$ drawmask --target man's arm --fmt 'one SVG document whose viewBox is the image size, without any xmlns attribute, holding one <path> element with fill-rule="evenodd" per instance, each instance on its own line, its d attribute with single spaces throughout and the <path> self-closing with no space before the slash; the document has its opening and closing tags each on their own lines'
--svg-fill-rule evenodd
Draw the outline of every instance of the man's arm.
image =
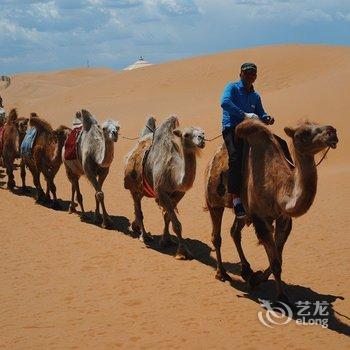
<svg viewBox="0 0 350 350">
<path fill-rule="evenodd" d="M 262 117 L 267 114 L 266 113 L 263 107 L 262 102 L 260 96 L 258 96 L 258 98 L 255 109 L 255 113 L 258 115 L 261 120 L 265 119 Z"/>
<path fill-rule="evenodd" d="M 244 112 L 236 105 L 232 102 L 232 95 L 234 92 L 234 85 L 231 83 L 226 86 L 222 95 L 221 102 L 221 107 L 229 113 L 230 117 L 232 117 L 242 119 L 244 118 Z"/>
</svg>

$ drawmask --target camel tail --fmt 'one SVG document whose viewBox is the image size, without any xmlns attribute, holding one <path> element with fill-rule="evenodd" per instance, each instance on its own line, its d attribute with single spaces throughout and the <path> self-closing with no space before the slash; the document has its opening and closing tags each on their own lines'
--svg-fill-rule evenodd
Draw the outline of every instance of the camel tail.
<svg viewBox="0 0 350 350">
<path fill-rule="evenodd" d="M 245 120 L 236 127 L 236 136 L 242 138 L 242 139 L 246 139 L 256 134 L 264 134 L 267 136 L 273 137 L 272 133 L 271 132 L 266 125 L 261 122 L 262 121 L 254 120 Z"/>
</svg>

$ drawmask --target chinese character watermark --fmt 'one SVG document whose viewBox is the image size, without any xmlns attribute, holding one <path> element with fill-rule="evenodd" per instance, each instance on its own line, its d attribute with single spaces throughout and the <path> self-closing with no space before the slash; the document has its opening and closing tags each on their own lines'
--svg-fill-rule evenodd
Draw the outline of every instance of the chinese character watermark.
<svg viewBox="0 0 350 350">
<path fill-rule="evenodd" d="M 297 325 L 319 325 L 324 328 L 328 328 L 329 314 L 329 303 L 326 301 L 297 301 L 295 304 L 295 310 L 285 303 L 281 302 L 276 302 L 272 303 L 270 300 L 259 299 L 260 304 L 266 310 L 258 312 L 258 320 L 265 326 L 271 328 L 275 326 L 283 325 L 288 323 L 294 319 Z"/>
</svg>

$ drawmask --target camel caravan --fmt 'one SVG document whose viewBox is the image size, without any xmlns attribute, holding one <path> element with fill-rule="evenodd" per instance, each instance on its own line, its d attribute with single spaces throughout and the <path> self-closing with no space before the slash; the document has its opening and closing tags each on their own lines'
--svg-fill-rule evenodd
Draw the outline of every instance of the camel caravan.
<svg viewBox="0 0 350 350">
<path fill-rule="evenodd" d="M 336 148 L 338 141 L 336 130 L 331 126 L 305 122 L 293 128 L 285 127 L 285 132 L 291 140 L 292 160 L 270 129 L 260 120 L 247 119 L 236 127 L 236 136 L 244 140 L 242 201 L 248 216 L 242 219 L 234 218 L 231 232 L 241 263 L 241 276 L 252 289 L 266 281 L 272 273 L 275 280 L 278 300 L 288 302 L 282 283 L 282 251 L 292 229 L 292 218 L 304 215 L 314 202 L 317 188 L 317 169 L 315 155 L 330 148 Z M 120 132 L 119 121 L 107 120 L 101 124 L 88 110 L 77 111 L 72 128 L 61 126 L 55 129 L 46 121 L 33 113 L 27 118 L 19 118 L 14 108 L 7 117 L 0 120 L 0 162 L 8 177 L 7 188 L 12 192 L 16 186 L 13 173 L 15 160 L 19 158 L 22 181 L 21 191 L 26 192 L 26 167 L 31 172 L 37 193 L 37 202 L 52 202 L 52 207 L 57 209 L 58 203 L 54 178 L 63 162 L 72 191 L 69 213 L 76 213 L 76 208 L 79 203 L 82 219 L 85 214 L 82 195 L 79 186 L 79 178 L 85 175 L 95 190 L 95 223 L 107 228 L 113 225 L 105 207 L 102 187 L 114 158 L 114 147 Z M 135 145 L 125 157 L 124 172 L 124 188 L 129 190 L 133 201 L 135 217 L 131 225 L 132 230 L 137 233 L 142 242 L 148 244 L 154 239 L 144 226 L 141 202 L 144 197 L 153 198 L 162 211 L 164 226 L 160 243 L 161 249 L 174 244 L 170 232 L 170 222 L 177 239 L 176 259 L 191 259 L 196 253 L 189 250 L 182 235 L 182 226 L 178 216 L 177 205 L 193 185 L 196 177 L 197 159 L 205 146 L 204 131 L 199 127 L 188 127 L 181 129 L 178 118 L 171 116 L 157 126 L 154 117 L 149 117 Z M 212 222 L 212 242 L 215 248 L 217 263 L 216 278 L 222 281 L 231 280 L 223 265 L 221 254 L 221 223 L 225 208 L 232 208 L 227 189 L 228 153 L 224 142 L 218 149 L 207 166 L 205 174 L 205 189 L 203 194 Z M 244 253 L 241 243 L 241 230 L 250 223 L 254 226 L 259 243 L 264 246 L 270 265 L 263 271 L 253 271 Z M 42 173 L 47 185 L 45 193 L 39 180 Z"/>
</svg>

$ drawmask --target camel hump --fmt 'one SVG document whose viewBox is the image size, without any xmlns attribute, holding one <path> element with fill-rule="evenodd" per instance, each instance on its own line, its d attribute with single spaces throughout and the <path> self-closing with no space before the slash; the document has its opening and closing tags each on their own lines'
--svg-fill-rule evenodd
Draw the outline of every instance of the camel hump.
<svg viewBox="0 0 350 350">
<path fill-rule="evenodd" d="M 153 117 L 151 116 L 147 118 L 146 124 L 142 131 L 141 130 L 140 137 L 142 137 L 146 135 L 154 132 L 156 128 L 156 119 Z"/>
<path fill-rule="evenodd" d="M 80 114 L 79 112 L 76 114 L 77 118 L 81 120 L 83 125 L 83 130 L 85 131 L 89 131 L 92 125 L 98 125 L 98 123 L 94 116 L 88 111 L 84 109 L 82 109 Z"/>
<path fill-rule="evenodd" d="M 34 127 L 45 132 L 52 133 L 53 131 L 53 130 L 50 124 L 45 120 L 37 116 L 33 117 L 32 114 L 29 119 L 30 125 L 32 127 Z"/>
<path fill-rule="evenodd" d="M 157 128 L 157 129 L 154 134 L 154 143 L 157 143 L 159 140 L 164 138 L 164 135 L 169 135 L 169 133 L 172 137 L 173 135 L 172 131 L 179 127 L 179 122 L 177 117 L 176 116 L 172 116 L 168 118 Z"/>
<path fill-rule="evenodd" d="M 11 110 L 9 114 L 8 121 L 10 122 L 14 122 L 18 117 L 17 112 L 15 108 L 11 109 Z"/>
<path fill-rule="evenodd" d="M 236 128 L 236 136 L 245 139 L 252 137 L 250 136 L 255 136 L 258 134 L 267 136 L 271 138 L 272 140 L 273 136 L 273 135 L 271 131 L 269 130 L 267 126 L 260 121 L 256 120 L 245 120 L 239 124 Z"/>
</svg>

